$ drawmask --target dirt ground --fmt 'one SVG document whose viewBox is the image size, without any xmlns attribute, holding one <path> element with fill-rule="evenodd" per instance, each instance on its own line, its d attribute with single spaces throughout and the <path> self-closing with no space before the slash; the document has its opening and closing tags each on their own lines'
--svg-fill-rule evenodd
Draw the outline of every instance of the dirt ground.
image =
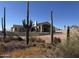
<svg viewBox="0 0 79 59">
<path fill-rule="evenodd" d="M 40 36 L 32 36 L 38 39 L 39 37 L 41 40 L 45 40 L 46 43 L 50 43 L 51 41 L 51 35 L 44 35 Z M 54 37 L 59 38 L 60 38 L 62 42 L 66 37 L 66 35 L 62 33 L 63 34 L 54 34 Z"/>
</svg>

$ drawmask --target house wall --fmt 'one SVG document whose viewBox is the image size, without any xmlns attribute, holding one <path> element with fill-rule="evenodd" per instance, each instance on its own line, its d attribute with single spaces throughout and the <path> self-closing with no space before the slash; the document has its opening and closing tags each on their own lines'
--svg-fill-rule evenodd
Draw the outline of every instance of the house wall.
<svg viewBox="0 0 79 59">
<path fill-rule="evenodd" d="M 39 25 L 34 27 L 36 32 L 50 32 L 50 25 L 48 24 L 41 24 L 43 25 Z"/>
<path fill-rule="evenodd" d="M 46 25 L 48 24 L 44 25 L 40 25 L 37 27 L 39 32 L 50 32 L 50 25 Z"/>
<path fill-rule="evenodd" d="M 22 27 L 13 27 L 12 30 L 12 32 L 24 32 L 24 28 Z"/>
<path fill-rule="evenodd" d="M 45 32 L 50 32 L 50 25 L 42 25 L 42 31 Z"/>
<path fill-rule="evenodd" d="M 50 23 L 39 23 L 41 24 L 37 24 L 37 26 L 31 26 L 33 27 L 29 29 L 33 32 L 50 32 Z M 14 25 L 12 29 L 13 32 L 24 32 L 26 30 L 22 27 L 24 26 Z"/>
</svg>

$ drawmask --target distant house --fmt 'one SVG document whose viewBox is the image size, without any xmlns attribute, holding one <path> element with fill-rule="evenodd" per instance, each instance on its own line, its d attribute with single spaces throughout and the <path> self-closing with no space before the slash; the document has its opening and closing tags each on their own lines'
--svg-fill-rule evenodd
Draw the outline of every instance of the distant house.
<svg viewBox="0 0 79 59">
<path fill-rule="evenodd" d="M 69 28 L 75 29 L 79 29 L 79 26 L 75 25 L 73 25 Z"/>
<path fill-rule="evenodd" d="M 35 31 L 36 32 L 50 32 L 50 23 L 48 22 L 44 22 L 40 23 L 37 23 L 34 27 L 34 24 L 30 30 L 33 32 Z M 23 26 L 21 25 L 13 25 L 13 27 L 11 29 L 12 32 L 25 32 Z M 53 27 L 54 31 L 55 33 L 55 27 Z"/>
<path fill-rule="evenodd" d="M 35 27 L 34 25 L 33 28 L 36 30 L 34 31 L 41 32 L 50 32 L 50 23 L 48 22 L 43 22 L 41 23 L 37 23 Z M 53 27 L 53 28 L 55 32 L 55 27 Z"/>
<path fill-rule="evenodd" d="M 13 27 L 11 29 L 12 32 L 24 32 L 24 27 L 21 25 L 13 25 Z"/>
</svg>

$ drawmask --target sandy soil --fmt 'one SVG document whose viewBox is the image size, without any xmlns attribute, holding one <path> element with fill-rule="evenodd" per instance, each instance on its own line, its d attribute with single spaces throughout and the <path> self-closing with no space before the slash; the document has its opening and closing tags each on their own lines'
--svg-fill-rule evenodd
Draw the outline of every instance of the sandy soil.
<svg viewBox="0 0 79 59">
<path fill-rule="evenodd" d="M 39 38 L 43 40 L 45 40 L 46 43 L 50 43 L 51 39 L 51 35 L 45 35 L 41 36 L 33 36 L 38 39 Z M 60 38 L 62 40 L 66 38 L 66 36 L 63 32 L 62 34 L 54 34 L 54 37 Z"/>
</svg>

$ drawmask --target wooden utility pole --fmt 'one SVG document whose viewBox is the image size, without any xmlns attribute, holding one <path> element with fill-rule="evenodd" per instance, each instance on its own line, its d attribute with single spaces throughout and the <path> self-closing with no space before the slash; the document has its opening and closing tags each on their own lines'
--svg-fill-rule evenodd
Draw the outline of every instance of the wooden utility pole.
<svg viewBox="0 0 79 59">
<path fill-rule="evenodd" d="M 53 11 L 51 11 L 51 25 L 50 29 L 51 39 L 51 44 L 53 44 Z"/>
<path fill-rule="evenodd" d="M 27 3 L 27 24 L 26 35 L 26 40 L 28 46 L 29 43 L 29 0 Z"/>
</svg>

